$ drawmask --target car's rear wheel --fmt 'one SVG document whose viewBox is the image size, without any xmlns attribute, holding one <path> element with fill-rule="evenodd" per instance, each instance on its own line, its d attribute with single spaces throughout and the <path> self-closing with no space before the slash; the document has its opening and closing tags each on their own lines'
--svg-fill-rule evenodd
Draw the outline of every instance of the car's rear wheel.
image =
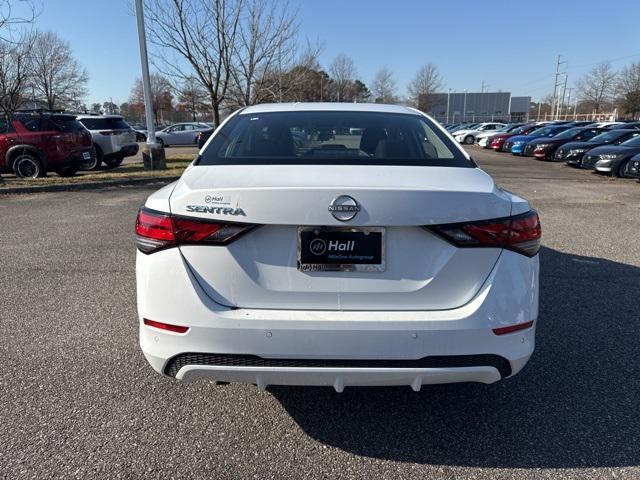
<svg viewBox="0 0 640 480">
<path fill-rule="evenodd" d="M 169 145 L 165 145 L 165 141 L 164 143 L 163 139 L 159 138 L 156 137 L 156 142 L 159 148 L 164 148 L 168 146 Z"/>
<path fill-rule="evenodd" d="M 104 156 L 102 151 L 98 145 L 94 145 L 95 153 L 90 160 L 84 163 L 83 170 L 89 170 L 93 171 L 98 170 L 101 166 L 103 160 L 103 156 Z"/>
<path fill-rule="evenodd" d="M 70 177 L 74 176 L 77 172 L 79 168 L 76 166 L 68 166 L 58 169 L 56 172 L 59 176 L 64 177 Z"/>
<path fill-rule="evenodd" d="M 40 159 L 34 154 L 24 152 L 26 153 L 19 154 L 15 159 L 13 163 L 13 170 L 16 176 L 20 178 L 36 178 L 46 176 L 46 171 Z"/>
<path fill-rule="evenodd" d="M 473 136 L 471 135 L 469 135 L 464 138 L 464 143 L 468 145 L 473 144 L 475 140 Z"/>
<path fill-rule="evenodd" d="M 107 169 L 112 169 L 116 168 L 121 165 L 125 157 L 121 156 L 116 156 L 118 157 L 113 157 L 108 159 L 104 159 L 103 161 Z"/>
</svg>

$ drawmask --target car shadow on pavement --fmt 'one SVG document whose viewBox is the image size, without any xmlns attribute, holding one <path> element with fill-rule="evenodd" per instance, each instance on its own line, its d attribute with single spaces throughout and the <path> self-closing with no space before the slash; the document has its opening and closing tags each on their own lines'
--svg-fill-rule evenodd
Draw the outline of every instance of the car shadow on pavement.
<svg viewBox="0 0 640 480">
<path fill-rule="evenodd" d="M 640 268 L 603 259 L 578 256 L 544 248 L 541 252 L 541 289 L 536 351 L 527 367 L 515 377 L 492 385 L 470 384 L 424 386 L 419 394 L 408 388 L 348 388 L 340 395 L 330 388 L 269 387 L 270 391 L 305 432 L 321 443 L 363 456 L 407 462 L 477 467 L 544 468 L 633 466 L 640 464 Z"/>
</svg>

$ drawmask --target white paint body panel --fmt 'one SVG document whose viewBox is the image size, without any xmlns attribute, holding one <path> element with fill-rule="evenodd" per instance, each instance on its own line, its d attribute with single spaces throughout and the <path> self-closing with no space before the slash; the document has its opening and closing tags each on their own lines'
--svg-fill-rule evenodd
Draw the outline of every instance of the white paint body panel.
<svg viewBox="0 0 640 480">
<path fill-rule="evenodd" d="M 498 337 L 490 329 L 537 319 L 538 304 L 538 259 L 495 248 L 457 248 L 423 226 L 500 218 L 529 211 L 527 201 L 498 188 L 487 174 L 476 168 L 388 166 L 285 165 L 243 166 L 190 166 L 179 180 L 150 196 L 145 206 L 174 215 L 257 224 L 261 226 L 225 246 L 189 245 L 148 254 L 137 253 L 137 282 L 141 348 L 152 366 L 161 373 L 173 356 L 188 352 L 254 355 L 265 358 L 414 360 L 433 355 L 499 355 L 508 360 L 514 374 L 522 368 L 533 351 L 535 328 Z M 200 378 L 249 382 L 264 386 L 272 384 L 331 385 L 338 390 L 347 385 L 410 385 L 417 390 L 422 384 L 461 381 L 495 382 L 501 375 L 491 366 L 432 369 L 306 369 L 187 366 L 176 377 L 185 380 Z M 300 272 L 297 268 L 297 226 L 376 226 L 385 228 L 386 268 L 384 272 Z M 357 109 L 401 113 L 417 113 L 404 107 L 379 105 L 294 104 L 249 107 L 240 114 L 290 109 L 331 110 Z M 327 207 L 338 195 L 351 195 L 362 206 L 355 218 L 345 224 L 333 218 Z M 189 211 L 188 205 L 214 205 L 243 210 L 244 216 Z M 189 327 L 189 332 L 179 335 L 144 326 L 143 318 Z"/>
</svg>

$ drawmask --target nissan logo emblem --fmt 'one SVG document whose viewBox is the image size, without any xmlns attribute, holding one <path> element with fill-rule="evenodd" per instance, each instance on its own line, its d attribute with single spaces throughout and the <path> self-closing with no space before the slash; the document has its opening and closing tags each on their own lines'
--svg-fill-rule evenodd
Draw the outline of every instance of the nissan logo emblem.
<svg viewBox="0 0 640 480">
<path fill-rule="evenodd" d="M 348 195 L 341 195 L 334 199 L 329 205 L 328 209 L 336 220 L 344 222 L 352 220 L 360 210 L 360 206 L 356 200 Z"/>
</svg>

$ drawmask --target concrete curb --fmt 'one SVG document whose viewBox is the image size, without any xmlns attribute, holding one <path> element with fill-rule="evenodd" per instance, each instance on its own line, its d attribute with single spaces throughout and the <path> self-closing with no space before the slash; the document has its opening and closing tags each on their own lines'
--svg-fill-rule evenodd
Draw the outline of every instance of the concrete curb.
<svg viewBox="0 0 640 480">
<path fill-rule="evenodd" d="M 179 179 L 179 176 L 168 176 L 166 177 L 147 177 L 130 179 L 94 181 L 82 183 L 55 184 L 51 185 L 40 185 L 2 188 L 0 185 L 0 195 L 37 193 L 99 189 L 102 188 L 139 185 L 144 185 L 158 183 L 163 184 L 167 184 Z"/>
</svg>

